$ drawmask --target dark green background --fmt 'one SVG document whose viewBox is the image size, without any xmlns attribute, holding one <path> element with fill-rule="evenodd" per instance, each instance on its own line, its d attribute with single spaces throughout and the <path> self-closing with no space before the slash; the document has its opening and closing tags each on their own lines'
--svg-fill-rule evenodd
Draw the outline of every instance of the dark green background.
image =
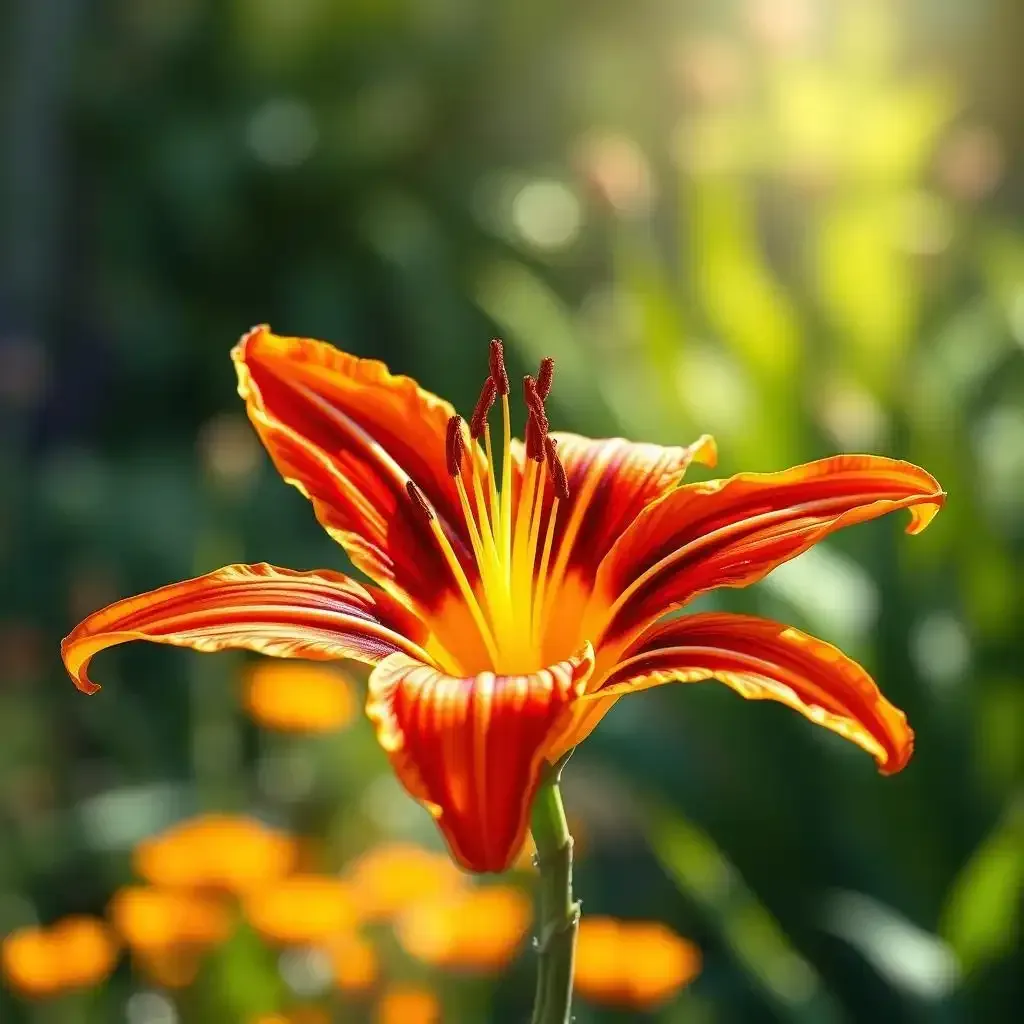
<svg viewBox="0 0 1024 1024">
<path fill-rule="evenodd" d="M 566 800 L 587 838 L 577 880 L 585 911 L 661 918 L 702 945 L 705 972 L 658 1020 L 668 1022 L 991 1022 L 1015 1020 L 1022 1002 L 1019 931 L 1024 861 L 1024 700 L 1020 624 L 1024 489 L 1024 249 L 1020 48 L 1024 23 L 1018 0 L 753 2 L 470 0 L 7 0 L 0 24 L 0 931 L 73 912 L 97 912 L 130 875 L 126 854 L 135 839 L 196 808 L 248 809 L 326 836 L 337 862 L 382 835 L 432 836 L 425 816 L 395 792 L 366 722 L 330 740 L 291 744 L 257 734 L 236 709 L 238 659 L 134 648 L 96 662 L 105 692 L 89 700 L 74 691 L 59 665 L 58 641 L 81 616 L 109 600 L 240 559 L 304 568 L 345 564 L 299 495 L 279 481 L 246 432 L 227 351 L 257 321 L 383 359 L 469 410 L 484 371 L 486 340 L 502 335 L 517 373 L 548 352 L 560 363 L 551 411 L 555 427 L 678 444 L 709 430 L 719 438 L 722 471 L 771 470 L 840 450 L 868 450 L 916 460 L 940 478 L 950 502 L 924 537 L 907 539 L 892 519 L 839 535 L 754 590 L 715 597 L 720 605 L 779 617 L 839 644 L 866 664 L 917 729 L 917 755 L 900 777 L 881 778 L 867 757 L 777 706 L 744 704 L 721 686 L 669 687 L 622 702 L 567 768 Z M 271 967 L 242 951 L 213 967 L 195 1023 L 233 1021 L 275 997 Z M 488 1020 L 521 1020 L 529 1003 L 529 957 L 483 998 Z M 78 1020 L 119 1021 L 134 983 L 124 968 Z M 16 1023 L 30 1011 L 0 990 L 0 1019 Z M 453 1007 L 468 1005 L 465 985 L 441 979 Z M 581 1004 L 580 1023 L 607 1018 Z"/>
</svg>

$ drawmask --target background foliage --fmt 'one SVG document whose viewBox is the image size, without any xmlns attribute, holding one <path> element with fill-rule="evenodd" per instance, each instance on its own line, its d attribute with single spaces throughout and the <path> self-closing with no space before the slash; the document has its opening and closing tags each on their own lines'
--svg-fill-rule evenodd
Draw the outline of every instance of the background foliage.
<svg viewBox="0 0 1024 1024">
<path fill-rule="evenodd" d="M 256 728 L 239 707 L 240 659 L 131 648 L 96 665 L 106 690 L 90 700 L 74 693 L 59 664 L 58 639 L 102 602 L 241 559 L 301 567 L 344 565 L 300 496 L 278 480 L 245 425 L 226 352 L 257 321 L 381 358 L 469 409 L 483 373 L 487 338 L 504 337 L 520 372 L 552 353 L 560 371 L 551 406 L 556 427 L 676 443 L 716 433 L 723 472 L 774 469 L 839 450 L 867 450 L 916 460 L 940 478 L 951 499 L 926 535 L 908 540 L 891 519 L 857 528 L 781 569 L 755 590 L 716 597 L 717 604 L 783 618 L 839 644 L 869 667 L 918 732 L 916 758 L 898 778 L 880 778 L 867 757 L 778 707 L 742 704 L 722 686 L 668 687 L 620 703 L 567 770 L 566 799 L 586 846 L 577 884 L 587 912 L 661 920 L 702 947 L 702 976 L 650 1019 L 671 1022 L 1003 1021 L 1024 1003 L 1018 945 L 1024 867 L 1024 646 L 1019 629 L 1024 511 L 1024 286 L 1019 49 L 1024 23 L 1017 0 L 768 0 L 547 3 L 540 0 L 220 0 L 17 0 L 0 8 L 0 187 L 0 932 L 73 913 L 101 914 L 113 892 L 132 878 L 128 852 L 143 838 L 196 810 L 250 812 L 319 840 L 327 869 L 388 838 L 434 841 L 426 816 L 399 793 L 364 721 L 324 738 L 286 739 Z M 453 1020 L 521 1020 L 529 1003 L 529 955 L 493 983 L 430 972 Z M 185 1023 L 252 1019 L 275 961 L 225 953 Z M 35 1003 L 0 990 L 2 1020 L 118 1021 L 147 982 L 124 965 L 88 1002 Z M 168 1021 L 170 1002 L 135 1003 L 133 1022 Z M 424 978 L 399 951 L 388 952 L 390 972 Z M 578 1021 L 612 1020 L 611 1012 L 582 1002 Z"/>
</svg>

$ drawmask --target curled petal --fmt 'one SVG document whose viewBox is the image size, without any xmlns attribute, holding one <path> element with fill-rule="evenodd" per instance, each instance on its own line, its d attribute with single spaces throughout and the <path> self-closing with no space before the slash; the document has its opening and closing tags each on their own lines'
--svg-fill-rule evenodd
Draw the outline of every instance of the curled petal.
<svg viewBox="0 0 1024 1024">
<path fill-rule="evenodd" d="M 381 361 L 356 357 L 313 339 L 275 336 L 267 327 L 257 327 L 244 336 L 232 352 L 248 414 L 280 473 L 312 501 L 318 520 L 345 548 L 356 565 L 406 602 L 429 610 L 454 589 L 449 570 L 426 521 L 410 503 L 406 486 L 411 479 L 430 503 L 471 581 L 476 570 L 455 484 L 447 470 L 445 441 L 448 422 L 455 412 L 450 404 L 422 389 L 409 377 L 392 375 Z M 477 445 L 471 450 L 480 472 L 484 472 Z"/>
<path fill-rule="evenodd" d="M 501 872 L 515 859 L 525 837 L 530 807 L 540 779 L 546 741 L 561 712 L 581 694 L 594 667 L 593 650 L 587 644 L 576 656 L 529 675 L 498 675 L 488 672 L 461 678 L 447 675 L 407 654 L 395 654 L 377 666 L 370 677 L 367 711 L 402 783 L 434 815 L 454 857 L 465 869 L 476 872 Z"/>
<path fill-rule="evenodd" d="M 349 658 L 374 664 L 398 651 L 426 657 L 418 643 L 426 637 L 425 627 L 409 611 L 382 591 L 364 586 L 341 574 L 325 571 L 303 573 L 262 564 L 233 564 L 203 576 L 119 601 L 94 613 L 81 622 L 62 643 L 62 659 L 77 688 L 89 694 L 101 688 L 90 680 L 86 671 L 93 655 L 106 648 L 137 639 L 211 652 L 242 647 L 270 656 L 322 660 Z"/>
<path fill-rule="evenodd" d="M 618 540 L 599 567 L 588 625 L 591 634 L 600 629 L 609 645 L 622 644 L 672 607 L 680 606 L 700 592 L 723 586 L 747 586 L 841 527 L 864 522 L 905 507 L 911 511 L 910 533 L 922 532 L 944 502 L 945 495 L 932 475 L 909 463 L 880 457 L 843 455 L 810 463 L 777 473 L 737 475 L 729 479 L 685 485 L 648 506 Z"/>
<path fill-rule="evenodd" d="M 651 630 L 627 652 L 628 657 L 605 679 L 595 696 L 598 700 L 670 682 L 695 682 L 716 678 L 747 699 L 767 699 L 781 702 L 816 723 L 848 739 L 873 755 L 884 774 L 896 773 L 906 765 L 912 753 L 914 736 L 903 713 L 886 700 L 864 668 L 833 646 L 791 627 L 756 617 L 723 613 L 713 613 L 679 617 Z"/>
</svg>

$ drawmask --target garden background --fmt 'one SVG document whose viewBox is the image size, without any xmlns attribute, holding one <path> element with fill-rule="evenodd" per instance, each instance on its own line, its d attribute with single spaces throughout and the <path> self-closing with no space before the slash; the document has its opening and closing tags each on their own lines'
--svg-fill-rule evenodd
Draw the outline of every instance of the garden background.
<svg viewBox="0 0 1024 1024">
<path fill-rule="evenodd" d="M 917 730 L 917 753 L 903 774 L 884 779 L 862 752 L 778 706 L 742 702 L 720 684 L 663 687 L 620 703 L 566 768 L 564 795 L 578 839 L 577 889 L 587 916 L 658 922 L 691 944 L 641 991 L 601 990 L 600 974 L 645 946 L 591 935 L 592 986 L 580 988 L 577 1022 L 1009 1022 L 1024 1006 L 1019 940 L 1024 870 L 1024 641 L 1020 629 L 1024 535 L 1024 6 L 1017 0 L 492 0 L 7 0 L 0 13 L 0 932 L 29 938 L 7 958 L 0 1008 L 3 1024 L 247 1024 L 259 1020 L 428 1021 L 436 997 L 447 1021 L 524 1021 L 532 993 L 527 864 L 484 896 L 447 873 L 429 817 L 401 792 L 358 709 L 366 673 L 347 666 L 335 677 L 252 673 L 253 659 L 134 645 L 96 661 L 100 695 L 77 694 L 60 665 L 59 641 L 83 615 L 111 600 L 236 561 L 347 568 L 301 496 L 277 477 L 245 419 L 227 352 L 254 322 L 383 359 L 469 411 L 486 368 L 486 341 L 501 336 L 516 374 L 556 357 L 553 427 L 670 444 L 716 435 L 722 473 L 775 469 L 842 450 L 886 453 L 925 465 L 950 493 L 947 505 L 924 536 L 908 539 L 894 516 L 833 537 L 755 587 L 700 602 L 778 617 L 838 644 L 866 665 Z M 189 869 L 226 877 L 239 902 L 221 903 L 173 875 Z M 56 936 L 21 931 L 81 914 L 113 923 Z M 303 893 L 277 878 L 285 862 L 314 888 Z"/>
</svg>

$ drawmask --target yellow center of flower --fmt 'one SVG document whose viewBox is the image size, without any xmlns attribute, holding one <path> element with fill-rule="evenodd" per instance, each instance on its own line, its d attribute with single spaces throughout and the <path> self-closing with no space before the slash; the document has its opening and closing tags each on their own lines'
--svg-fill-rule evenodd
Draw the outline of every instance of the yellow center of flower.
<svg viewBox="0 0 1024 1024">
<path fill-rule="evenodd" d="M 416 486 L 408 483 L 409 496 L 426 516 L 488 655 L 488 665 L 471 665 L 458 658 L 464 672 L 488 669 L 500 674 L 533 672 L 546 664 L 548 623 L 558 584 L 566 569 L 562 556 L 551 565 L 554 534 L 560 505 L 568 496 L 566 476 L 549 433 L 544 403 L 551 387 L 553 361 L 545 358 L 537 378 L 524 378 L 524 396 L 528 412 L 525 465 L 514 481 L 509 386 L 499 341 L 491 344 L 491 370 L 470 423 L 471 445 L 482 437 L 486 471 L 480 472 L 480 461 L 473 457 L 465 468 L 465 425 L 460 416 L 452 416 L 448 426 L 446 459 L 456 486 L 480 582 L 473 586 L 447 535 Z M 500 399 L 503 435 L 500 486 L 487 416 L 496 399 Z M 454 638 L 441 637 L 449 651 L 460 646 Z M 546 502 L 546 489 L 552 487 L 551 502 Z"/>
</svg>

